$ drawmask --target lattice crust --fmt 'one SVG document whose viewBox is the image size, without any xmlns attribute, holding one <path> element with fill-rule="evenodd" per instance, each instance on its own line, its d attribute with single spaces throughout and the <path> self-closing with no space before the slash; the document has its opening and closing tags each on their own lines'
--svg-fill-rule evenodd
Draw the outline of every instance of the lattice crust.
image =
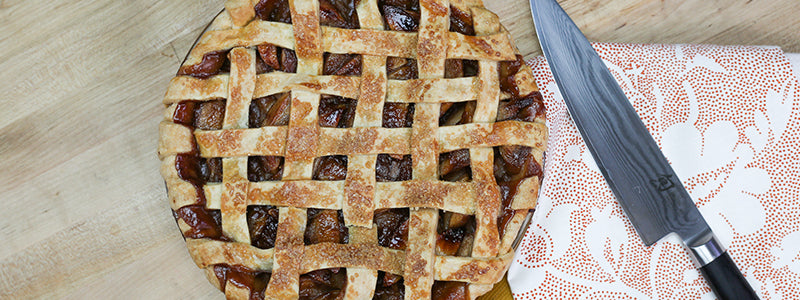
<svg viewBox="0 0 800 300">
<path fill-rule="evenodd" d="M 521 60 L 496 15 L 484 9 L 480 0 L 359 1 L 319 0 L 302 1 L 228 0 L 223 11 L 199 40 L 172 81 L 164 99 L 165 118 L 160 125 L 159 154 L 173 212 L 195 262 L 229 298 L 259 298 L 290 299 L 323 296 L 336 299 L 477 297 L 489 290 L 504 274 L 513 256 L 512 244 L 524 219 L 536 203 L 547 136 L 543 105 L 529 68 Z"/>
</svg>

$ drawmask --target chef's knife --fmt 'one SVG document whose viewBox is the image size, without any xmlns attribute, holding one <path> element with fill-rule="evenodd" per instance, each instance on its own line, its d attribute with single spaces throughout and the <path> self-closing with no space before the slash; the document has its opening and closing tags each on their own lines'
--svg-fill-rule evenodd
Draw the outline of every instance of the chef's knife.
<svg viewBox="0 0 800 300">
<path fill-rule="evenodd" d="M 578 28 L 555 0 L 529 0 L 537 34 L 544 54 L 569 111 L 587 146 L 611 189 L 628 217 L 645 244 L 649 246 L 668 234 L 675 233 L 682 238 L 696 264 L 717 296 L 722 299 L 758 299 L 755 293 L 711 230 L 622 90 L 591 45 Z"/>
</svg>

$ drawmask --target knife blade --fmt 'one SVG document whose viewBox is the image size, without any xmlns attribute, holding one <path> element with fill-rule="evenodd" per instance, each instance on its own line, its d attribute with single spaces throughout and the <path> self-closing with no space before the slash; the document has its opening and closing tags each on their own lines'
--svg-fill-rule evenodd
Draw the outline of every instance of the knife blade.
<svg viewBox="0 0 800 300">
<path fill-rule="evenodd" d="M 696 265 L 707 280 L 712 289 L 722 299 L 757 299 L 756 295 L 712 231 L 624 93 L 597 53 L 579 29 L 555 0 L 530 0 L 535 29 L 545 57 L 570 114 L 603 176 L 645 245 L 649 246 L 670 233 L 675 233 L 681 237 Z"/>
</svg>

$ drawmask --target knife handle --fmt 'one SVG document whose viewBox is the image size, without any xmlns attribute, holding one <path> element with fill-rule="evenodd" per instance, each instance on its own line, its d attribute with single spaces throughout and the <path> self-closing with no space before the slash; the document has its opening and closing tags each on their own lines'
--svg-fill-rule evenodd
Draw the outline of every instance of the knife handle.
<svg viewBox="0 0 800 300">
<path fill-rule="evenodd" d="M 705 278 L 711 288 L 720 300 L 737 299 L 759 299 L 757 295 L 743 276 L 738 268 L 717 238 L 712 234 L 709 240 L 701 245 L 694 247 L 690 247 L 691 252 L 696 263 L 700 266 L 699 269 Z"/>
<path fill-rule="evenodd" d="M 755 292 L 743 276 L 740 271 L 730 257 L 727 252 L 723 252 L 721 255 L 709 263 L 701 267 L 700 270 L 711 288 L 719 298 L 720 300 L 735 299 L 759 299 Z"/>
</svg>

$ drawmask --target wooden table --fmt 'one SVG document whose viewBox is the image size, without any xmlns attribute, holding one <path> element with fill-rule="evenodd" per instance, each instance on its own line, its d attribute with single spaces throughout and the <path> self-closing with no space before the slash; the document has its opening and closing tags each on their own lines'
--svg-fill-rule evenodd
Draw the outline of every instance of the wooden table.
<svg viewBox="0 0 800 300">
<path fill-rule="evenodd" d="M 0 132 L 0 202 L 0 299 L 57 297 L 78 298 L 125 298 L 158 299 L 188 298 L 219 299 L 222 295 L 212 287 L 190 259 L 170 212 L 156 154 L 158 133 L 157 126 L 162 117 L 162 98 L 168 82 L 198 33 L 222 6 L 223 0 L 46 1 L 2 0 L 0 4 Z M 592 41 L 639 43 L 698 43 L 780 45 L 788 52 L 800 52 L 800 2 L 793 0 L 677 1 L 648 0 L 562 0 L 562 4 Z M 538 53 L 527 2 L 520 0 L 485 1 L 497 13 L 513 35 L 521 52 L 530 57 Z"/>
</svg>

